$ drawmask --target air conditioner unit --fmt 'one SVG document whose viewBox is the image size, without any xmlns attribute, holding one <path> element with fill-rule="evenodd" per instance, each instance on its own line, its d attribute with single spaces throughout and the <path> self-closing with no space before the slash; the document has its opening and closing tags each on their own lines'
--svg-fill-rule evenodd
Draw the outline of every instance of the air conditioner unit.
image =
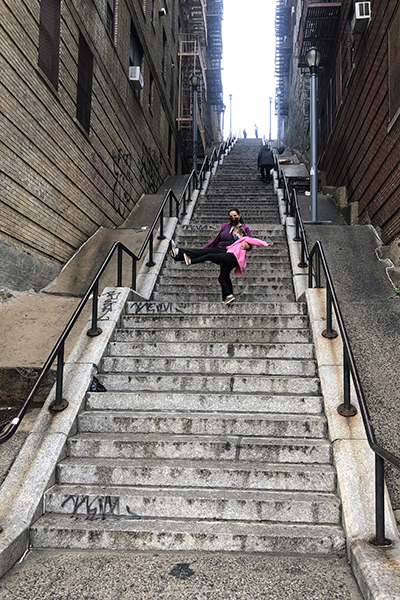
<svg viewBox="0 0 400 600">
<path fill-rule="evenodd" d="M 354 16 L 352 22 L 352 29 L 353 33 L 363 33 L 366 29 L 370 22 L 371 18 L 371 2 L 368 1 L 364 2 L 355 2 L 355 11 Z"/>
<path fill-rule="evenodd" d="M 144 83 L 143 81 L 143 77 L 139 66 L 130 66 L 129 69 L 129 78 L 134 88 L 139 90 L 143 88 Z"/>
</svg>

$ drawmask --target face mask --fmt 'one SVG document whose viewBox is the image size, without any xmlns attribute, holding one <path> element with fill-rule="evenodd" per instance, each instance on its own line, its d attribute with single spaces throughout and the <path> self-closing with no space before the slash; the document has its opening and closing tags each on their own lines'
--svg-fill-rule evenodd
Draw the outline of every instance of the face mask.
<svg viewBox="0 0 400 600">
<path fill-rule="evenodd" d="M 234 237 L 233 235 L 233 240 L 236 241 L 240 238 L 238 237 L 240 236 L 236 235 Z"/>
<path fill-rule="evenodd" d="M 230 220 L 231 224 L 237 224 L 239 222 L 239 218 L 237 217 L 230 217 Z"/>
</svg>

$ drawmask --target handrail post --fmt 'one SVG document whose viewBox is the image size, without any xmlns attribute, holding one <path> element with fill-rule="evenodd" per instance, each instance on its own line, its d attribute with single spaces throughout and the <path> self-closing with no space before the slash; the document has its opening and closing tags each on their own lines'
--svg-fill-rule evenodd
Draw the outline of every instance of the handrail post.
<svg viewBox="0 0 400 600">
<path fill-rule="evenodd" d="M 146 266 L 151 267 L 155 265 L 155 263 L 153 259 L 153 233 L 152 231 L 149 241 L 149 260 L 146 264 Z"/>
<path fill-rule="evenodd" d="M 328 339 L 332 339 L 337 338 L 338 334 L 332 327 L 332 298 L 331 291 L 329 285 L 327 285 L 326 290 L 326 314 L 327 328 L 322 332 L 322 336 Z M 317 282 L 320 277 L 318 272 L 317 277 Z M 321 287 L 318 284 L 317 287 Z"/>
<path fill-rule="evenodd" d="M 284 185 L 283 190 L 285 201 L 285 215 L 288 216 L 289 216 L 289 202 L 288 191 L 287 186 Z"/>
<path fill-rule="evenodd" d="M 162 240 L 165 239 L 163 228 L 163 227 L 164 209 L 161 210 L 160 221 L 160 233 L 158 237 L 157 238 L 158 240 Z"/>
<path fill-rule="evenodd" d="M 294 189 L 290 197 L 290 201 L 289 208 L 290 208 L 289 212 L 289 216 L 292 217 L 294 216 L 295 208 L 295 199 L 294 201 L 296 191 Z"/>
<path fill-rule="evenodd" d="M 118 245 L 117 258 L 117 287 L 122 287 L 122 247 Z"/>
<path fill-rule="evenodd" d="M 313 259 L 314 255 L 315 254 L 311 253 L 309 258 L 308 271 L 308 288 L 313 288 Z"/>
<path fill-rule="evenodd" d="M 56 396 L 54 402 L 52 402 L 49 408 L 52 412 L 60 412 L 66 409 L 68 405 L 68 401 L 62 398 L 63 388 L 63 380 L 64 358 L 64 349 L 66 343 L 62 342 L 57 357 L 57 364 L 56 387 Z"/>
<path fill-rule="evenodd" d="M 357 409 L 351 404 L 350 399 L 350 371 L 349 364 L 346 347 L 344 345 L 343 352 L 343 398 L 344 402 L 337 407 L 337 412 L 342 416 L 347 417 L 351 417 L 357 415 Z"/>
<path fill-rule="evenodd" d="M 307 267 L 307 263 L 305 260 L 305 245 L 304 238 L 305 237 L 301 236 L 301 259 L 299 264 L 298 262 L 298 267 L 302 268 L 306 268 Z"/>
<path fill-rule="evenodd" d="M 136 258 L 132 258 L 132 290 L 136 290 L 136 286 L 137 268 L 137 262 Z"/>
<path fill-rule="evenodd" d="M 89 337 L 96 337 L 102 333 L 102 329 L 97 326 L 98 314 L 98 279 L 94 285 L 92 295 L 93 296 L 92 303 L 92 318 L 91 329 L 86 332 Z M 118 249 L 122 252 L 122 248 L 119 247 Z M 120 283 L 117 287 L 121 287 Z"/>
<path fill-rule="evenodd" d="M 320 248 L 321 247 L 317 246 L 316 259 L 316 288 L 321 288 L 321 253 Z M 327 291 L 328 293 L 329 288 L 328 284 L 327 287 Z M 327 305 L 327 309 L 328 311 L 328 303 Z M 331 306 L 330 302 L 329 306 Z"/>
<path fill-rule="evenodd" d="M 376 537 L 370 540 L 370 544 L 377 546 L 392 546 L 392 540 L 385 538 L 385 503 L 384 501 L 385 497 L 384 474 L 384 459 L 375 452 L 375 529 Z"/>
<path fill-rule="evenodd" d="M 296 211 L 295 218 L 295 236 L 292 240 L 298 242 L 302 240 L 301 236 L 300 235 L 300 221 L 298 213 L 297 209 Z"/>
</svg>

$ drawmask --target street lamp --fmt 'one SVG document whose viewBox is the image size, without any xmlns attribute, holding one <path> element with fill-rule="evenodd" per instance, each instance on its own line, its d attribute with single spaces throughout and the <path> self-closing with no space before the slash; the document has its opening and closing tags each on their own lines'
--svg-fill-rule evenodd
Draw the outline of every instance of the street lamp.
<svg viewBox="0 0 400 600">
<path fill-rule="evenodd" d="M 229 95 L 230 105 L 230 138 L 232 135 L 232 94 Z"/>
<path fill-rule="evenodd" d="M 317 162 L 317 105 L 316 82 L 321 55 L 319 51 L 316 47 L 311 47 L 306 54 L 306 58 L 310 71 L 310 181 L 311 203 L 311 221 L 315 223 L 318 219 L 318 199 L 317 195 L 318 189 Z"/>
<path fill-rule="evenodd" d="M 197 174 L 197 90 L 199 82 L 199 78 L 196 74 L 192 74 L 191 81 L 193 92 L 193 169 Z"/>
<path fill-rule="evenodd" d="M 269 97 L 269 105 L 270 103 L 269 110 L 269 142 L 271 145 L 271 127 L 272 103 L 272 97 Z"/>
</svg>

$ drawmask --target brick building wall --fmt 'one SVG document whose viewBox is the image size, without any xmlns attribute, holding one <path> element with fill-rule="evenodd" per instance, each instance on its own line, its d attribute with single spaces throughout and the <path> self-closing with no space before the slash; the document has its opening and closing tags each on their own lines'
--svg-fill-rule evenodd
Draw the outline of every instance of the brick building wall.
<svg viewBox="0 0 400 600">
<path fill-rule="evenodd" d="M 319 168 L 326 172 L 327 185 L 346 187 L 348 202 L 358 202 L 360 224 L 371 222 L 380 232 L 384 243 L 390 243 L 400 236 L 400 158 L 397 150 L 400 140 L 400 122 L 399 115 L 390 114 L 390 89 L 400 99 L 398 88 L 400 84 L 400 59 L 392 60 L 392 70 L 389 77 L 389 31 L 392 26 L 393 38 L 400 39 L 400 2 L 396 0 L 372 0 L 370 24 L 364 33 L 351 33 L 351 21 L 355 5 L 354 0 L 342 0 L 339 17 L 331 26 L 336 28 L 327 59 L 322 65 L 318 80 L 318 133 Z M 304 139 L 299 134 L 294 143 L 302 144 Z M 400 55 L 395 47 L 391 56 Z"/>
<path fill-rule="evenodd" d="M 376 0 L 372 5 L 372 17 L 367 32 L 354 34 L 354 55 L 350 57 L 349 21 L 352 8 L 352 2 L 343 2 L 337 45 L 334 52 L 337 61 L 341 58 L 342 81 L 341 104 L 337 100 L 341 91 L 336 91 L 338 66 L 332 63 L 322 79 L 320 89 L 320 117 L 325 120 L 323 146 L 325 150 L 321 164 L 327 173 L 327 180 L 330 184 L 347 186 L 348 202 L 359 202 L 359 223 L 372 222 L 381 232 L 383 240 L 388 243 L 400 235 L 400 162 L 397 150 L 400 136 L 400 123 L 398 119 L 390 120 L 389 111 L 388 30 L 400 2 L 396 0 L 382 2 Z"/>
<path fill-rule="evenodd" d="M 142 194 L 155 192 L 167 175 L 185 172 L 185 160 L 176 126 L 178 71 L 178 35 L 184 26 L 180 11 L 180 2 L 168 0 L 96 0 L 88 2 L 60 1 L 59 71 L 56 85 L 52 84 L 38 65 L 39 41 L 43 0 L 0 0 L 0 237 L 2 253 L 7 245 L 21 252 L 21 264 L 26 256 L 32 256 L 41 261 L 50 278 L 99 227 L 116 227 L 125 220 Z M 77 97 L 80 45 L 86 47 L 86 55 L 93 55 L 93 72 L 90 103 L 90 124 L 86 131 L 77 118 Z M 144 87 L 140 92 L 134 89 L 128 77 L 133 32 L 136 47 L 140 52 Z M 26 281 L 27 289 L 35 283 Z"/>
</svg>

